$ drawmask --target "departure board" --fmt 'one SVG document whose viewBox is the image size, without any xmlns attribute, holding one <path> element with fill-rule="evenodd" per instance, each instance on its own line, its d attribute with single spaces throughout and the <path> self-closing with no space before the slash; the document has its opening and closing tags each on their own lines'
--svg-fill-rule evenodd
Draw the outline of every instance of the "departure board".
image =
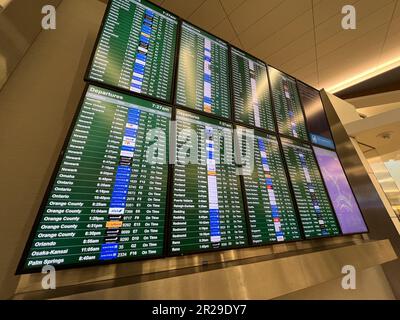
<svg viewBox="0 0 400 320">
<path fill-rule="evenodd" d="M 304 231 L 305 237 L 309 238 L 338 235 L 340 231 L 331 205 L 316 161 L 314 157 L 313 152 L 310 146 L 304 143 L 293 141 L 282 137 L 282 146 L 294 192 Z"/>
<path fill-rule="evenodd" d="M 295 79 L 269 66 L 268 70 L 271 84 L 272 96 L 274 104 L 276 118 L 277 120 L 279 133 L 283 134 L 304 140 L 308 140 L 307 132 L 303 113 L 300 100 L 298 93 Z"/>
<path fill-rule="evenodd" d="M 24 265 L 24 269 L 40 268 L 44 265 L 79 265 L 91 262 L 113 260 L 127 260 L 162 255 L 163 249 L 168 167 L 168 154 L 167 143 L 169 135 L 169 122 L 171 113 L 168 107 L 93 86 L 89 86 L 59 167 L 41 213 L 40 221 L 36 227 Z"/>
<path fill-rule="evenodd" d="M 346 176 L 336 152 L 318 147 L 313 147 L 319 165 L 321 169 L 322 175 L 338 219 L 342 233 L 345 234 L 362 233 L 368 231 L 361 212 Z"/>
<path fill-rule="evenodd" d="M 177 17 L 144 0 L 112 0 L 109 10 L 104 23 L 88 76 L 90 80 L 96 81 L 160 99 L 170 101 L 172 88 L 178 21 Z"/>
<path fill-rule="evenodd" d="M 241 163 L 245 164 L 243 167 L 244 186 L 247 202 L 252 242 L 254 244 L 264 244 L 276 242 L 299 240 L 301 239 L 301 234 L 293 202 L 290 195 L 290 191 L 278 142 L 275 136 L 255 132 L 251 129 L 247 129 L 243 127 L 238 127 L 237 132 L 240 149 Z"/>
<path fill-rule="evenodd" d="M 176 123 L 177 138 L 176 145 L 176 157 L 174 175 L 172 219 L 170 234 L 171 254 L 179 254 L 224 248 L 238 247 L 247 245 L 247 231 L 239 178 L 234 161 L 232 129 L 231 125 L 217 120 L 179 110 L 177 110 Z"/>
<path fill-rule="evenodd" d="M 176 99 L 176 104 L 198 110 L 217 115 L 222 117 L 229 118 L 231 114 L 230 81 L 228 51 L 228 45 L 221 40 L 184 22 L 183 21 L 181 33 Z"/>
<path fill-rule="evenodd" d="M 232 64 L 233 88 L 235 111 L 235 120 L 241 122 L 260 128 L 266 129 L 271 131 L 275 131 L 274 119 L 273 114 L 266 65 L 262 62 L 239 50 L 231 48 Z"/>
<path fill-rule="evenodd" d="M 298 81 L 298 86 L 300 98 L 302 103 L 307 121 L 307 126 L 309 134 L 310 139 L 312 143 L 323 146 L 333 149 L 335 148 L 329 125 L 324 109 L 321 99 L 319 91 L 303 83 Z"/>
</svg>

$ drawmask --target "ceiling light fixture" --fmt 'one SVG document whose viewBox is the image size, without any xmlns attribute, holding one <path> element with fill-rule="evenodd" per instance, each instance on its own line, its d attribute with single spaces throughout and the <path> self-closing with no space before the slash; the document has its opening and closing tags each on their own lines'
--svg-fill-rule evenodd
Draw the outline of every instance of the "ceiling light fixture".
<svg viewBox="0 0 400 320">
<path fill-rule="evenodd" d="M 361 82 L 399 66 L 400 66 L 400 56 L 388 61 L 375 67 L 368 69 L 365 71 L 360 73 L 355 76 L 341 82 L 325 90 L 331 93 L 335 93 Z"/>
</svg>

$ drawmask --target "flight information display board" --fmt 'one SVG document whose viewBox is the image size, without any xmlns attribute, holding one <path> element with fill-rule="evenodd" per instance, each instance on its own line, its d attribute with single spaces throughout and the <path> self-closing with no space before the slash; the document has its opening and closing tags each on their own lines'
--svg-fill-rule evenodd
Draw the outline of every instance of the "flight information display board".
<svg viewBox="0 0 400 320">
<path fill-rule="evenodd" d="M 304 117 L 295 79 L 269 66 L 268 69 L 271 85 L 272 94 L 279 133 L 304 140 L 308 140 L 307 132 Z"/>
<path fill-rule="evenodd" d="M 40 268 L 44 265 L 80 265 L 91 262 L 113 260 L 127 260 L 162 255 L 163 249 L 168 167 L 168 152 L 167 145 L 171 112 L 168 107 L 93 86 L 89 86 L 87 91 L 56 175 L 44 204 L 29 247 L 23 267 L 24 270 Z M 158 148 L 157 157 L 150 157 L 152 148 L 156 144 Z"/>
<path fill-rule="evenodd" d="M 230 84 L 228 49 L 227 43 L 193 26 L 183 22 L 181 33 L 176 99 L 177 104 L 183 106 L 213 114 L 226 118 L 230 117 L 231 113 Z"/>
<path fill-rule="evenodd" d="M 310 139 L 312 143 L 323 146 L 333 149 L 335 148 L 329 125 L 324 109 L 321 99 L 319 91 L 303 83 L 298 81 L 298 88 L 300 97 L 304 110 L 307 121 L 306 120 Z"/>
<path fill-rule="evenodd" d="M 260 128 L 266 129 L 271 131 L 275 131 L 275 127 L 268 80 L 266 65 L 262 62 L 239 50 L 231 48 L 232 66 L 233 88 L 235 111 L 235 120 L 241 122 Z"/>
<path fill-rule="evenodd" d="M 285 138 L 281 138 L 283 150 L 294 192 L 304 232 L 306 238 L 310 238 L 339 235 L 340 231 L 331 205 L 316 161 L 314 157 L 313 152 L 310 146 L 304 143 L 294 141 Z"/>
<path fill-rule="evenodd" d="M 243 170 L 244 186 L 247 202 L 252 242 L 254 244 L 263 244 L 286 241 L 301 240 L 301 235 L 299 225 L 289 188 L 282 157 L 277 139 L 275 136 L 254 132 L 254 130 L 241 127 L 237 127 L 237 130 L 241 160 L 244 165 Z"/>
<path fill-rule="evenodd" d="M 89 73 L 88 78 L 96 81 L 167 101 L 171 100 L 176 44 L 178 21 L 177 17 L 144 0 L 112 0 L 97 46 Z"/>
<path fill-rule="evenodd" d="M 171 254 L 179 254 L 224 248 L 238 247 L 247 245 L 247 236 L 246 223 L 241 192 L 239 175 L 237 174 L 234 159 L 232 127 L 228 123 L 183 111 L 177 109 L 177 129 L 176 156 L 174 176 L 172 217 L 170 235 Z"/>
<path fill-rule="evenodd" d="M 355 198 L 336 152 L 317 147 L 314 147 L 315 154 L 319 165 L 321 169 L 322 175 L 335 211 L 343 234 L 363 233 L 368 231 L 361 212 Z"/>
</svg>

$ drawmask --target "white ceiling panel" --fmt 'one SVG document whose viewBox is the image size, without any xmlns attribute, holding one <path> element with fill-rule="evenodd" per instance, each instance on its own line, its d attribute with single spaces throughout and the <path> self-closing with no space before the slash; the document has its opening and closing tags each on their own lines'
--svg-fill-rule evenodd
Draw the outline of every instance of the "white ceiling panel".
<svg viewBox="0 0 400 320">
<path fill-rule="evenodd" d="M 395 18 L 391 21 L 388 33 L 388 37 L 391 37 L 399 34 L 400 30 L 400 16 L 396 18 Z M 399 43 L 400 41 L 400 40 L 398 41 Z"/>
<path fill-rule="evenodd" d="M 370 22 L 386 22 L 391 16 L 380 17 L 375 14 L 382 10 L 387 6 L 389 6 L 386 11 L 391 15 L 393 13 L 394 5 L 394 0 L 363 0 L 355 3 L 354 5 L 356 9 L 356 17 L 357 27 L 356 31 L 362 32 L 361 28 Z M 354 30 L 343 30 L 341 23 L 343 17 L 339 9 L 339 14 L 336 15 L 330 18 L 316 27 L 316 40 L 318 44 L 330 38 L 336 34 L 341 32 L 345 32 L 349 33 Z"/>
<path fill-rule="evenodd" d="M 393 10 L 393 4 L 384 7 L 374 13 L 367 18 L 358 22 L 357 29 L 353 30 L 343 30 L 339 32 L 325 41 L 317 44 L 317 49 L 318 57 L 322 57 L 327 54 L 346 44 L 351 42 L 373 31 L 383 25 L 387 25 L 387 22 L 390 18 L 392 14 Z"/>
<path fill-rule="evenodd" d="M 318 63 L 321 86 L 328 87 L 334 85 L 354 76 L 379 64 L 379 58 L 384 37 L 387 29 L 387 24 L 370 33 L 349 43 L 337 50 L 329 54 L 318 60 Z"/>
<path fill-rule="evenodd" d="M 351 63 L 354 65 L 359 65 L 354 61 L 360 61 L 356 59 L 362 59 L 370 54 L 375 51 L 379 52 L 382 46 L 385 33 L 387 29 L 387 25 L 384 25 L 367 34 L 362 37 L 356 39 L 346 44 L 334 51 L 318 59 L 320 72 L 326 68 L 331 68 L 336 66 L 333 63 L 335 60 L 337 64 L 336 67 L 341 67 L 343 63 Z M 373 58 L 375 59 L 379 59 L 379 55 Z M 363 47 L 363 50 L 358 49 Z"/>
<path fill-rule="evenodd" d="M 292 74 L 294 76 L 300 80 L 309 84 L 314 87 L 319 88 L 319 86 L 317 74 L 317 66 L 315 62 L 314 62 L 303 68 Z"/>
<path fill-rule="evenodd" d="M 300 76 L 297 78 L 300 80 L 318 89 L 322 89 L 319 86 L 317 77 L 316 73 L 315 73 L 306 77 Z"/>
<path fill-rule="evenodd" d="M 400 1 L 398 0 L 397 1 L 396 8 L 394 12 L 394 18 L 400 17 Z"/>
<path fill-rule="evenodd" d="M 312 0 L 313 5 L 314 7 L 320 4 L 323 0 Z"/>
<path fill-rule="evenodd" d="M 268 13 L 269 12 L 281 4 L 284 0 L 267 0 L 269 1 L 261 0 L 247 0 L 230 13 L 229 16 L 235 28 L 236 32 L 240 33 L 246 30 L 246 29 Z"/>
<path fill-rule="evenodd" d="M 314 35 L 313 31 L 310 31 L 298 38 L 289 45 L 277 52 L 272 55 L 267 57 L 263 57 L 265 60 L 272 59 L 275 61 L 279 61 L 279 65 L 283 65 L 290 60 L 302 53 L 309 50 L 314 47 Z"/>
<path fill-rule="evenodd" d="M 185 19 L 186 19 L 205 1 L 203 0 L 166 0 L 162 2 L 161 6 L 168 10 L 172 11 L 173 12 L 179 16 Z"/>
<path fill-rule="evenodd" d="M 313 63 L 306 65 L 295 72 L 290 72 L 292 74 L 297 77 L 307 77 L 311 75 L 316 74 L 317 70 L 317 66 L 315 62 L 311 62 Z M 288 73 L 289 71 L 289 70 L 287 71 Z"/>
<path fill-rule="evenodd" d="M 193 14 L 189 16 L 188 20 L 194 24 L 201 26 L 204 29 L 209 31 L 225 18 L 225 13 L 219 1 L 213 0 L 206 0 Z"/>
<path fill-rule="evenodd" d="M 282 29 L 285 26 L 307 11 L 311 9 L 311 0 L 287 0 L 279 6 L 255 23 L 245 31 L 238 34 L 245 48 L 253 48 L 260 42 Z"/>
<path fill-rule="evenodd" d="M 290 23 L 283 27 L 283 28 L 255 46 L 252 50 L 253 54 L 257 56 L 264 57 L 269 56 L 277 52 L 285 47 L 289 45 L 295 40 L 303 35 L 308 31 L 313 30 L 312 10 L 309 10 L 301 15 Z"/>
<path fill-rule="evenodd" d="M 311 47 L 310 49 L 296 56 L 283 64 L 282 63 L 282 67 L 289 71 L 290 73 L 298 71 L 298 70 L 308 66 L 311 64 L 316 64 L 315 55 L 315 47 Z"/>
<path fill-rule="evenodd" d="M 232 39 L 230 43 L 235 46 L 241 49 L 243 49 L 243 47 L 241 43 L 239 38 L 237 37 L 236 37 Z"/>
<path fill-rule="evenodd" d="M 246 1 L 247 0 L 220 0 L 221 3 L 227 15 L 228 14 L 229 14 L 240 5 Z"/>
<path fill-rule="evenodd" d="M 400 55 L 400 27 L 399 25 L 397 29 L 392 29 L 389 33 L 386 40 L 384 47 L 383 45 L 382 53 L 380 59 L 380 64 L 397 59 L 399 59 Z M 400 19 L 396 19 L 398 24 L 400 25 Z"/>
<path fill-rule="evenodd" d="M 315 24 L 318 25 L 337 15 L 341 15 L 341 11 L 343 6 L 346 5 L 354 5 L 354 3 L 356 3 L 360 1 L 365 1 L 363 0 L 322 0 L 316 4 L 314 3 Z"/>
<path fill-rule="evenodd" d="M 221 38 L 229 42 L 230 41 L 236 37 L 235 31 L 233 29 L 228 19 L 229 18 L 226 18 L 220 22 L 216 27 L 211 30 L 212 33 Z"/>
<path fill-rule="evenodd" d="M 394 14 L 393 19 L 390 24 L 386 40 L 383 47 L 382 52 L 380 63 L 383 63 L 400 57 L 400 4 L 398 1 L 396 10 Z"/>
</svg>

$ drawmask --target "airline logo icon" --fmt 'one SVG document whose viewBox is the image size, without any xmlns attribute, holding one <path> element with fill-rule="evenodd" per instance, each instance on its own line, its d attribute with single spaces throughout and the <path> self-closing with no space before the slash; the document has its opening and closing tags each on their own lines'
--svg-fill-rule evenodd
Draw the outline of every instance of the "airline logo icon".
<svg viewBox="0 0 400 320">
<path fill-rule="evenodd" d="M 124 157 L 132 157 L 134 156 L 134 152 L 132 151 L 121 150 L 120 155 Z"/>
<path fill-rule="evenodd" d="M 122 226 L 122 221 L 107 221 L 106 226 L 106 228 L 112 228 L 110 229 L 119 228 Z"/>
<path fill-rule="evenodd" d="M 109 214 L 124 214 L 125 208 L 109 208 L 108 213 Z"/>
<path fill-rule="evenodd" d="M 123 146 L 134 147 L 136 142 L 136 139 L 132 137 L 124 136 L 123 141 Z"/>
<path fill-rule="evenodd" d="M 133 129 L 137 130 L 138 129 L 138 125 L 136 124 L 130 123 L 126 123 L 126 128 Z"/>
</svg>

